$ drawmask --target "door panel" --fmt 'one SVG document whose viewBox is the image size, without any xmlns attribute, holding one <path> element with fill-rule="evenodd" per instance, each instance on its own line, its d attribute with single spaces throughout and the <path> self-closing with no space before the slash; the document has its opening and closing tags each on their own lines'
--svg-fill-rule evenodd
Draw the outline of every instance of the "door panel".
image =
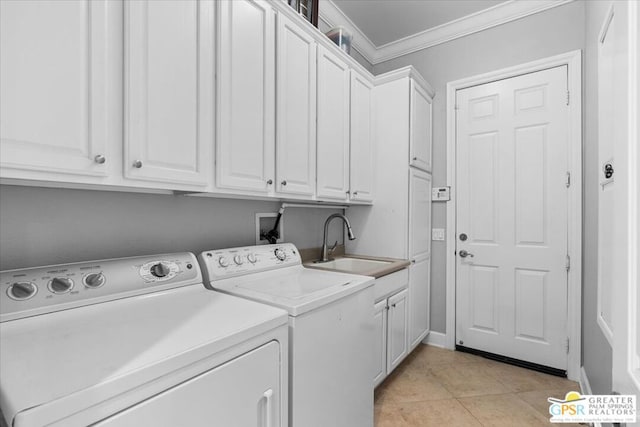
<svg viewBox="0 0 640 427">
<path fill-rule="evenodd" d="M 218 39 L 217 86 L 218 102 L 217 106 L 218 130 L 216 141 L 216 187 L 245 190 L 261 193 L 269 193 L 273 188 L 275 154 L 274 150 L 275 72 L 275 14 L 268 2 L 257 0 L 218 1 Z"/>
<path fill-rule="evenodd" d="M 567 334 L 567 247 L 568 195 L 566 183 L 568 167 L 568 110 L 566 104 L 566 67 L 564 66 L 460 90 L 457 94 L 457 248 L 457 321 L 456 341 L 464 346 L 560 369 L 567 368 L 566 342 Z M 460 250 L 467 251 L 472 255 L 461 257 Z M 468 234 L 466 241 L 459 238 L 461 233 Z"/>
<path fill-rule="evenodd" d="M 431 199 L 432 179 L 431 175 L 415 169 L 410 169 L 410 194 L 409 201 L 410 205 L 409 218 L 409 235 L 410 257 L 414 258 L 418 256 L 429 256 L 431 249 Z"/>
<path fill-rule="evenodd" d="M 430 255 L 415 258 L 409 270 L 410 275 L 409 288 L 409 311 L 410 316 L 409 327 L 410 349 L 414 348 L 429 334 L 430 322 Z"/>
<path fill-rule="evenodd" d="M 96 424 L 96 426 L 148 426 L 166 427 L 182 425 L 187 426 L 209 426 L 213 425 L 259 427 L 280 425 L 280 345 L 276 342 L 272 342 L 176 386 Z"/>
<path fill-rule="evenodd" d="M 318 108 L 317 173 L 317 197 L 341 200 L 346 200 L 347 196 L 349 173 L 349 108 L 350 86 L 349 69 L 346 63 L 323 47 L 318 46 L 318 87 L 322 89 L 318 93 Z"/>
<path fill-rule="evenodd" d="M 375 304 L 374 309 L 375 344 L 374 353 L 374 369 L 373 382 L 375 387 L 383 381 L 386 376 L 387 350 L 387 300 L 385 299 Z"/>
<path fill-rule="evenodd" d="M 373 202 L 374 168 L 374 134 L 372 130 L 372 113 L 373 105 L 372 100 L 373 84 L 355 70 L 351 70 L 351 90 L 350 129 L 351 134 L 350 143 L 350 200 Z"/>
<path fill-rule="evenodd" d="M 316 124 L 316 43 L 313 38 L 282 14 L 278 14 L 278 46 L 277 99 L 276 186 L 279 193 L 296 194 L 312 196 L 315 192 Z"/>
<path fill-rule="evenodd" d="M 65 174 L 101 177 L 106 175 L 109 162 L 115 161 L 107 150 L 109 144 L 121 144 L 120 136 L 110 125 L 114 100 L 108 92 L 112 81 L 107 67 L 117 62 L 122 50 L 112 48 L 117 44 L 109 32 L 114 6 L 105 1 L 77 1 L 65 2 L 37 1 L 1 1 L 0 6 L 0 159 L 4 177 L 11 173 L 10 169 L 52 172 Z M 97 156 L 102 156 L 106 161 L 101 163 Z"/>
<path fill-rule="evenodd" d="M 431 173 L 432 129 L 432 100 L 425 90 L 411 80 L 411 107 L 410 130 L 410 165 Z"/>
<path fill-rule="evenodd" d="M 147 1 L 126 2 L 125 44 L 126 48 L 125 85 L 126 112 L 125 127 L 125 152 L 124 173 L 127 178 L 204 186 L 209 182 L 211 149 L 213 136 L 213 98 L 211 81 L 213 77 L 213 28 L 212 24 L 213 2 L 202 0 L 169 0 L 161 2 Z"/>
<path fill-rule="evenodd" d="M 408 313 L 407 300 L 408 290 L 404 290 L 388 298 L 388 304 L 389 308 L 388 313 L 387 351 L 387 374 L 391 373 L 402 361 L 408 353 Z"/>
</svg>

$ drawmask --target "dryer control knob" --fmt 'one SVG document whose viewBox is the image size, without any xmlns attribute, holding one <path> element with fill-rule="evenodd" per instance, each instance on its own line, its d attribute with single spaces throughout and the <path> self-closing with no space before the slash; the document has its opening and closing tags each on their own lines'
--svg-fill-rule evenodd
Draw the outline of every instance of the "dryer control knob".
<svg viewBox="0 0 640 427">
<path fill-rule="evenodd" d="M 37 289 L 36 285 L 30 282 L 15 282 L 7 289 L 7 293 L 9 297 L 15 300 L 26 300 L 32 297 L 37 293 Z"/>
<path fill-rule="evenodd" d="M 281 249 L 279 248 L 274 251 L 274 253 L 275 255 L 278 260 L 283 261 L 286 259 L 286 253 Z"/>
<path fill-rule="evenodd" d="M 257 259 L 255 254 L 251 253 L 252 254 L 247 255 L 247 258 L 249 262 L 253 264 L 257 262 Z"/>
<path fill-rule="evenodd" d="M 73 287 L 73 283 L 72 279 L 55 277 L 49 282 L 48 287 L 51 292 L 57 294 L 61 294 L 69 292 Z"/>
<path fill-rule="evenodd" d="M 240 265 L 244 264 L 243 263 L 243 260 L 241 255 L 236 255 L 235 254 L 234 259 L 235 264 Z"/>
<path fill-rule="evenodd" d="M 105 276 L 101 273 L 90 273 L 85 276 L 83 280 L 84 281 L 84 285 L 89 288 L 98 288 L 105 284 L 105 280 L 106 282 Z"/>
<path fill-rule="evenodd" d="M 156 277 L 161 278 L 166 277 L 170 272 L 170 268 L 165 264 L 161 262 L 158 263 L 153 265 L 150 269 L 151 274 Z"/>
<path fill-rule="evenodd" d="M 226 257 L 222 256 L 221 255 L 218 259 L 218 262 L 221 267 L 226 267 L 230 264 L 229 263 Z"/>
</svg>

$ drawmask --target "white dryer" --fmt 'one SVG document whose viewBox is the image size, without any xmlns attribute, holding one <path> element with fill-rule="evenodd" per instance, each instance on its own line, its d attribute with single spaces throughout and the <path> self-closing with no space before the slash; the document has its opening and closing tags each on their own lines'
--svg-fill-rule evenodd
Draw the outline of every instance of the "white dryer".
<svg viewBox="0 0 640 427">
<path fill-rule="evenodd" d="M 0 272 L 0 406 L 6 422 L 10 426 L 170 426 L 287 426 L 287 313 L 282 310 L 205 289 L 196 259 L 190 252 L 89 262 Z"/>
<path fill-rule="evenodd" d="M 279 244 L 206 251 L 199 255 L 206 284 L 214 290 L 272 305 L 287 310 L 289 314 L 289 347 L 290 351 L 289 380 L 289 424 L 294 427 L 373 427 L 373 408 L 374 344 L 374 301 L 372 277 L 322 271 L 303 267 L 300 255 L 293 244 Z"/>
</svg>

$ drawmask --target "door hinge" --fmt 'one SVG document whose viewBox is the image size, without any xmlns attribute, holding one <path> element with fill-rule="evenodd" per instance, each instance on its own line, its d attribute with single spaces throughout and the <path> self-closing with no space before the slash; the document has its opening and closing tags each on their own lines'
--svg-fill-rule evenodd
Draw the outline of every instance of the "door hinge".
<svg viewBox="0 0 640 427">
<path fill-rule="evenodd" d="M 566 94 L 566 105 L 570 105 L 570 91 L 567 91 Z"/>
<path fill-rule="evenodd" d="M 567 253 L 566 258 L 566 271 L 569 272 L 571 263 L 571 259 L 569 255 Z"/>
<path fill-rule="evenodd" d="M 566 341 L 566 351 L 567 355 L 569 352 L 570 344 L 570 340 L 567 336 Z"/>
<path fill-rule="evenodd" d="M 569 188 L 571 184 L 571 173 L 567 171 L 566 174 L 566 187 Z"/>
</svg>

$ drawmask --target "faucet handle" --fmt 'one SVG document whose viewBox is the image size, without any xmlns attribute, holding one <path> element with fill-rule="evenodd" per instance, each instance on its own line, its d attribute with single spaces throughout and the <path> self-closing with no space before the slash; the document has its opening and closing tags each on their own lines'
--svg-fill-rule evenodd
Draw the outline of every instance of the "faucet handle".
<svg viewBox="0 0 640 427">
<path fill-rule="evenodd" d="M 338 241 L 336 240 L 333 246 L 328 249 L 328 253 L 332 253 L 336 248 L 338 244 Z"/>
</svg>

